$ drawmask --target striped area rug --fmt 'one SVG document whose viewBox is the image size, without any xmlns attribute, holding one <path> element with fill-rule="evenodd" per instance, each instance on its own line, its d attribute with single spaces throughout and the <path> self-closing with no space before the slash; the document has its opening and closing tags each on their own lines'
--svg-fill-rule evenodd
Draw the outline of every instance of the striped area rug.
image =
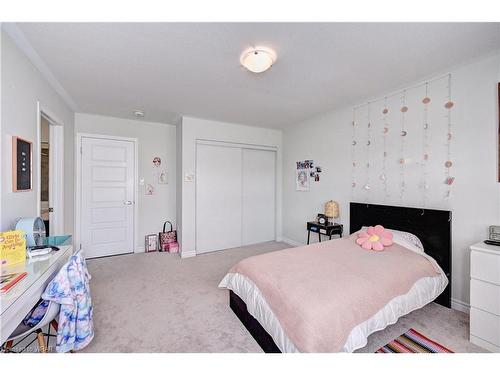
<svg viewBox="0 0 500 375">
<path fill-rule="evenodd" d="M 429 339 L 412 328 L 405 333 L 376 351 L 376 353 L 453 353 L 452 351 L 441 345 Z"/>
</svg>

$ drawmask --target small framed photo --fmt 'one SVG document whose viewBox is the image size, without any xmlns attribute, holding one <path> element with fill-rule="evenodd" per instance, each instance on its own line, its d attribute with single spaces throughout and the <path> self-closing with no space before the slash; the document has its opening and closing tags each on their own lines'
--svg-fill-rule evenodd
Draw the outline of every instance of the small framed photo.
<svg viewBox="0 0 500 375">
<path fill-rule="evenodd" d="M 158 235 L 156 234 L 150 234 L 145 236 L 145 252 L 151 252 L 158 251 Z"/>
<path fill-rule="evenodd" d="M 158 184 L 166 184 L 168 183 L 167 176 L 167 172 L 165 171 L 161 171 L 158 175 Z"/>
<path fill-rule="evenodd" d="M 149 183 L 145 185 L 145 195 L 154 195 L 155 193 L 155 188 L 153 184 Z"/>
</svg>

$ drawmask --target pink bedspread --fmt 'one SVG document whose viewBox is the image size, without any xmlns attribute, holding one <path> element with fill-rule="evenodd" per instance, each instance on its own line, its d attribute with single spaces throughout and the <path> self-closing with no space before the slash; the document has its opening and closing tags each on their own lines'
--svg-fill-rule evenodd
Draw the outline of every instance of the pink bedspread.
<svg viewBox="0 0 500 375">
<path fill-rule="evenodd" d="M 354 327 L 372 317 L 395 297 L 406 294 L 420 278 L 439 275 L 439 266 L 424 257 L 397 244 L 392 245 L 381 252 L 368 251 L 355 244 L 355 236 L 346 238 L 254 256 L 243 260 L 234 266 L 229 272 L 242 274 L 250 279 L 259 289 L 277 318 L 287 336 L 301 352 L 338 352 L 345 343 L 349 334 Z"/>
</svg>

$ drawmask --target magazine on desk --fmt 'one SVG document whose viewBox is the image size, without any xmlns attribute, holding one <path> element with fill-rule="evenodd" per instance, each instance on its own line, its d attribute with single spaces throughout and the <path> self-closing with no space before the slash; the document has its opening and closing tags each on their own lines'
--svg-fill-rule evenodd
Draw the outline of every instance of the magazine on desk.
<svg viewBox="0 0 500 375">
<path fill-rule="evenodd" d="M 21 272 L 19 273 L 14 273 L 3 275 L 0 276 L 0 290 L 1 294 L 5 294 L 9 292 L 14 286 L 27 276 L 27 272 Z"/>
</svg>

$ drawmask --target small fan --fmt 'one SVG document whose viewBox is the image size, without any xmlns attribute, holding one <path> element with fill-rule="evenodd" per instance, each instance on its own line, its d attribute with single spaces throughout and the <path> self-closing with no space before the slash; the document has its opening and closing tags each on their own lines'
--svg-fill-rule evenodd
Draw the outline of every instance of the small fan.
<svg viewBox="0 0 500 375">
<path fill-rule="evenodd" d="M 41 246 L 44 244 L 44 240 L 46 236 L 46 232 L 45 225 L 43 221 L 40 217 L 36 217 L 32 218 L 20 218 L 16 223 L 16 230 L 23 230 L 26 234 L 26 239 L 27 247 Z"/>
</svg>

